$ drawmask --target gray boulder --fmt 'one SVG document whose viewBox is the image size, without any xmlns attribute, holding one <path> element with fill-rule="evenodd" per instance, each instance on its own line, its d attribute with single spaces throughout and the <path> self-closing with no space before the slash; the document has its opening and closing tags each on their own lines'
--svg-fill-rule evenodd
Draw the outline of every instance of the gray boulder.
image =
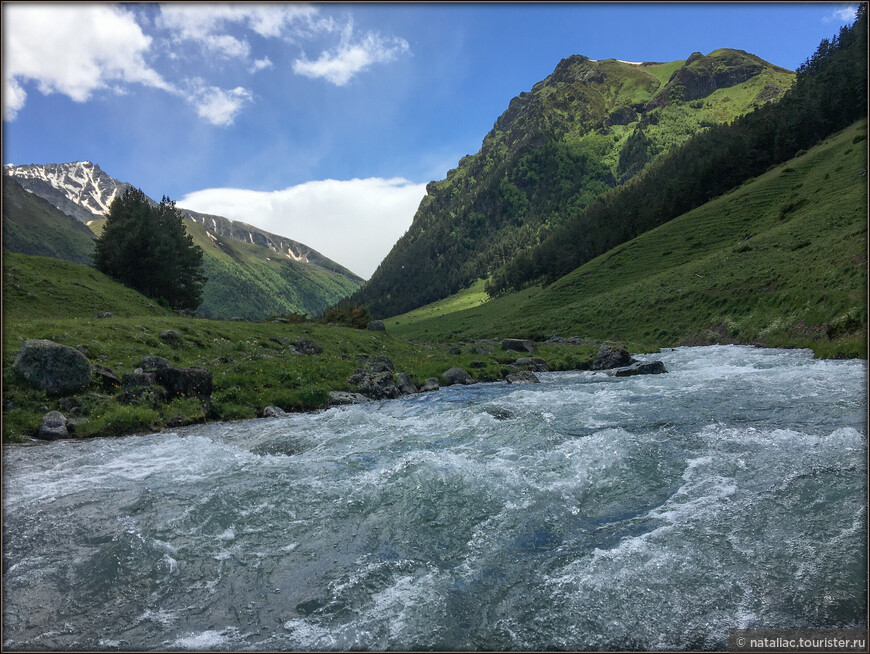
<svg viewBox="0 0 870 654">
<path fill-rule="evenodd" d="M 323 348 L 314 341 L 306 337 L 303 337 L 296 341 L 294 345 L 300 352 L 306 355 L 311 355 L 323 353 Z"/>
<path fill-rule="evenodd" d="M 132 373 L 124 374 L 121 379 L 121 385 L 126 391 L 126 389 L 138 386 L 152 386 L 155 381 L 156 373 L 150 372 L 135 371 Z"/>
<path fill-rule="evenodd" d="M 76 392 L 92 382 L 91 365 L 86 356 L 74 348 L 44 339 L 31 339 L 25 341 L 13 365 L 14 370 L 24 377 L 28 382 L 49 393 L 63 394 Z"/>
<path fill-rule="evenodd" d="M 286 411 L 276 406 L 271 405 L 264 408 L 262 412 L 262 417 L 267 418 L 282 418 L 290 416 Z"/>
<path fill-rule="evenodd" d="M 514 365 L 535 372 L 549 372 L 549 367 L 544 359 L 536 357 L 520 357 L 514 363 Z"/>
<path fill-rule="evenodd" d="M 456 384 L 473 384 L 477 383 L 467 371 L 457 367 L 453 367 L 442 373 L 442 376 L 448 380 L 451 385 Z"/>
<path fill-rule="evenodd" d="M 370 357 L 365 359 L 367 369 L 372 372 L 388 372 L 395 373 L 395 367 L 391 360 L 387 357 L 382 355 Z"/>
<path fill-rule="evenodd" d="M 428 378 L 425 380 L 423 385 L 419 388 L 419 392 L 428 392 L 438 390 L 440 386 L 438 379 L 433 377 L 434 378 Z"/>
<path fill-rule="evenodd" d="M 373 320 L 368 322 L 367 329 L 374 331 L 385 331 L 385 323 L 381 320 Z"/>
<path fill-rule="evenodd" d="M 360 393 L 374 400 L 393 399 L 398 397 L 402 394 L 394 382 L 392 373 L 388 371 L 376 372 L 369 370 L 357 369 L 352 376 L 348 378 L 347 383 L 360 389 Z"/>
<path fill-rule="evenodd" d="M 179 332 L 175 330 L 170 329 L 168 330 L 164 330 L 159 333 L 159 338 L 165 342 L 173 345 L 180 344 L 182 340 L 181 336 Z"/>
<path fill-rule="evenodd" d="M 156 381 L 166 389 L 168 399 L 171 400 L 177 397 L 195 397 L 202 402 L 206 415 L 210 414 L 210 396 L 213 391 L 212 371 L 199 366 L 183 368 L 161 368 L 156 371 Z"/>
<path fill-rule="evenodd" d="M 540 383 L 540 381 L 536 375 L 532 372 L 527 370 L 513 373 L 510 374 L 505 377 L 506 382 L 510 384 Z"/>
<path fill-rule="evenodd" d="M 476 344 L 471 346 L 469 352 L 473 354 L 482 355 L 491 354 L 491 347 L 487 344 Z"/>
<path fill-rule="evenodd" d="M 627 350 L 607 345 L 602 345 L 599 350 L 591 366 L 591 370 L 605 370 L 624 367 L 628 366 L 636 362 L 631 356 Z"/>
<path fill-rule="evenodd" d="M 335 406 L 352 404 L 365 402 L 369 402 L 370 399 L 359 393 L 340 391 L 329 391 L 329 402 L 330 406 Z"/>
<path fill-rule="evenodd" d="M 44 415 L 37 433 L 37 438 L 44 440 L 56 440 L 62 438 L 67 438 L 69 434 L 67 427 L 67 421 L 64 415 L 58 411 L 50 411 Z"/>
<path fill-rule="evenodd" d="M 616 369 L 614 373 L 616 377 L 624 377 L 637 375 L 656 374 L 668 373 L 662 361 L 655 361 L 653 362 L 637 362 L 627 367 Z"/>
<path fill-rule="evenodd" d="M 143 357 L 141 364 L 141 367 L 146 370 L 155 370 L 161 368 L 167 368 L 171 367 L 171 363 L 167 358 L 152 355 Z"/>
<path fill-rule="evenodd" d="M 531 340 L 523 339 L 506 338 L 502 340 L 501 347 L 503 350 L 536 353 L 537 349 L 536 345 Z"/>
<path fill-rule="evenodd" d="M 58 405 L 60 411 L 68 413 L 76 413 L 80 412 L 82 405 L 81 401 L 75 397 L 64 397 L 59 400 Z"/>
<path fill-rule="evenodd" d="M 413 382 L 409 374 L 403 372 L 401 373 L 397 373 L 396 378 L 397 386 L 399 389 L 400 393 L 404 395 L 417 393 L 417 387 Z"/>
</svg>

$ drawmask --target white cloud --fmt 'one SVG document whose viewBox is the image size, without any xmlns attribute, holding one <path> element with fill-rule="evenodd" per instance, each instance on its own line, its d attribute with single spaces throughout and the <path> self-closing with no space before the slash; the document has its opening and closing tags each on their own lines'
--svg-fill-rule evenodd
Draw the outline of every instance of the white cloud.
<svg viewBox="0 0 870 654">
<path fill-rule="evenodd" d="M 169 31 L 176 41 L 193 41 L 209 53 L 228 58 L 248 59 L 252 48 L 247 40 L 238 38 L 227 32 L 233 25 L 248 29 L 265 38 L 275 38 L 285 36 L 295 31 L 305 32 L 318 25 L 316 8 L 300 5 L 256 5 L 251 3 L 237 4 L 210 4 L 206 5 L 169 3 L 160 6 L 160 15 L 157 21 L 158 26 Z"/>
<path fill-rule="evenodd" d="M 409 44 L 403 39 L 396 37 L 386 39 L 375 33 L 368 33 L 360 40 L 354 41 L 352 23 L 349 23 L 343 32 L 341 42 L 337 48 L 325 51 L 314 61 L 308 60 L 304 54 L 294 62 L 293 69 L 296 73 L 312 78 L 323 78 L 338 86 L 343 86 L 355 75 L 375 63 L 383 63 L 391 61 L 401 54 L 409 51 Z"/>
<path fill-rule="evenodd" d="M 255 60 L 249 69 L 249 73 L 255 73 L 261 70 L 273 68 L 273 63 L 267 56 L 262 59 Z"/>
<path fill-rule="evenodd" d="M 132 14 L 115 5 L 101 5 L 8 3 L 3 5 L 4 49 L 4 117 L 10 121 L 25 104 L 27 95 L 22 86 L 25 81 L 35 81 L 42 94 L 61 93 L 78 102 L 87 101 L 95 91 L 109 88 L 109 83 L 122 84 L 136 83 L 169 91 L 174 90 L 158 73 L 147 65 L 144 58 L 153 40 L 143 33 Z"/>
<path fill-rule="evenodd" d="M 253 101 L 252 93 L 243 87 L 237 87 L 233 89 L 222 89 L 218 87 L 205 85 L 201 79 L 196 78 L 191 81 L 191 90 L 186 97 L 187 101 L 195 107 L 198 115 L 207 120 L 213 125 L 225 127 L 233 124 L 236 117 L 244 105 Z"/>
<path fill-rule="evenodd" d="M 847 5 L 834 10 L 830 15 L 826 16 L 822 19 L 825 22 L 832 22 L 847 23 L 852 21 L 855 17 L 857 10 L 857 5 Z"/>
<path fill-rule="evenodd" d="M 401 178 L 368 178 L 364 179 L 314 181 L 271 192 L 226 188 L 207 189 L 188 194 L 178 201 L 178 205 L 191 210 L 219 215 L 248 223 L 266 230 L 304 243 L 367 279 L 410 225 L 421 200 L 426 195 L 425 184 L 416 184 Z"/>
</svg>

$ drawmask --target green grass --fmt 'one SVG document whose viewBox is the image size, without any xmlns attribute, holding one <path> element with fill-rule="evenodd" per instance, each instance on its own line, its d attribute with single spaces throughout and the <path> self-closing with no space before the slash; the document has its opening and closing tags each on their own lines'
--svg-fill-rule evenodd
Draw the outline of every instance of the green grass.
<svg viewBox="0 0 870 654">
<path fill-rule="evenodd" d="M 866 121 L 861 121 L 793 160 L 775 168 L 716 199 L 594 259 L 547 288 L 532 288 L 447 315 L 402 323 L 394 328 L 398 336 L 444 340 L 510 336 L 543 337 L 552 333 L 627 340 L 640 350 L 684 344 L 745 343 L 812 348 L 818 356 L 866 356 L 866 256 L 867 240 Z"/>
<path fill-rule="evenodd" d="M 395 317 L 390 318 L 387 322 L 391 329 L 402 330 L 415 323 L 432 318 L 457 312 L 467 308 L 471 308 L 487 302 L 489 298 L 484 289 L 485 280 L 477 280 L 472 286 L 444 299 Z"/>
<path fill-rule="evenodd" d="M 414 343 L 388 332 L 375 332 L 309 322 L 289 323 L 226 321 L 181 317 L 151 306 L 145 298 L 84 266 L 48 258 L 16 255 L 4 264 L 14 269 L 17 280 L 41 280 L 45 286 L 33 297 L 16 293 L 6 298 L 3 337 L 3 440 L 17 442 L 34 433 L 46 411 L 59 408 L 59 399 L 29 386 L 11 367 L 24 339 L 47 339 L 70 346 L 85 345 L 89 360 L 121 375 L 133 371 L 147 354 L 166 357 L 175 366 L 205 366 L 213 372 L 212 419 L 229 420 L 257 417 L 267 405 L 276 405 L 290 412 L 326 407 L 330 390 L 355 390 L 345 382 L 360 364 L 357 356 L 387 355 L 399 371 L 408 372 L 418 385 L 454 366 L 466 368 L 479 382 L 501 379 L 507 370 L 504 366 L 519 355 L 494 349 L 492 354 L 474 354 L 466 344 L 460 354 L 448 354 L 446 347 Z M 150 431 L 170 426 L 200 422 L 206 419 L 200 402 L 184 398 L 165 404 L 129 406 L 118 403 L 117 393 L 92 385 L 75 395 L 82 402 L 81 416 L 87 420 L 76 428 L 76 437 L 116 435 Z M 554 369 L 570 368 L 589 357 L 593 349 L 554 345 L 542 348 L 542 354 Z M 306 335 L 324 347 L 323 354 L 310 356 L 290 353 L 286 345 Z M 158 333 L 171 328 L 180 332 L 183 341 L 175 346 L 164 343 Z M 96 308 L 113 311 L 115 318 L 97 319 Z M 92 288 L 70 284 L 65 280 L 87 282 Z M 472 366 L 473 361 L 483 362 L 482 367 Z"/>
</svg>

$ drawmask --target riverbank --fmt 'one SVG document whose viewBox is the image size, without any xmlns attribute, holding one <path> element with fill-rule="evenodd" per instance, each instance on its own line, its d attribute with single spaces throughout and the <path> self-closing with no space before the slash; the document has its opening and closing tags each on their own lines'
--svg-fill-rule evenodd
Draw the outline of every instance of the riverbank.
<svg viewBox="0 0 870 654">
<path fill-rule="evenodd" d="M 210 421 L 228 421 L 258 417 L 270 405 L 291 413 L 328 408 L 330 391 L 360 391 L 347 381 L 368 357 L 387 356 L 399 372 L 407 373 L 418 388 L 434 376 L 442 386 L 450 383 L 442 374 L 454 366 L 469 371 L 478 382 L 501 380 L 514 369 L 509 366 L 524 353 L 501 350 L 499 340 L 445 345 L 407 341 L 384 332 L 307 322 L 290 322 L 286 319 L 265 322 L 219 321 L 173 316 L 114 317 L 31 320 L 7 320 L 4 331 L 3 376 L 3 442 L 24 442 L 35 434 L 45 413 L 55 410 L 74 420 L 74 437 L 115 436 Z M 163 357 L 174 368 L 201 366 L 212 372 L 212 390 L 208 416 L 200 400 L 188 396 L 160 402 L 147 394 L 130 404 L 120 388 L 102 385 L 98 379 L 75 393 L 54 396 L 30 385 L 12 367 L 25 340 L 45 339 L 80 350 L 91 364 L 109 370 L 119 379 L 142 367 L 143 357 Z M 589 361 L 597 349 L 597 343 L 590 341 L 579 344 L 551 342 L 540 345 L 536 356 L 544 359 L 551 370 L 572 370 Z M 311 340 L 323 351 L 307 354 L 295 347 L 301 339 Z M 160 338 L 163 332 L 176 332 L 177 338 Z"/>
</svg>

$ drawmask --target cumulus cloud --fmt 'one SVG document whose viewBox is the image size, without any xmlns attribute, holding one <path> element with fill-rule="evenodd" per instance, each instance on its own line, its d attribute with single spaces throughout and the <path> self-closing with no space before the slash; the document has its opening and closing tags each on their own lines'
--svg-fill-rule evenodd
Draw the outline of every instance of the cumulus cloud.
<svg viewBox="0 0 870 654">
<path fill-rule="evenodd" d="M 322 52 L 316 60 L 308 60 L 304 54 L 295 61 L 293 67 L 294 72 L 312 78 L 322 78 L 338 86 L 343 86 L 355 75 L 373 64 L 388 62 L 409 51 L 409 44 L 404 39 L 396 37 L 384 38 L 375 33 L 368 33 L 359 40 L 354 38 L 352 23 L 348 23 L 342 35 L 341 42 L 337 48 Z"/>
<path fill-rule="evenodd" d="M 249 73 L 255 73 L 265 69 L 273 68 L 273 63 L 267 56 L 262 59 L 255 60 L 249 69 Z"/>
<path fill-rule="evenodd" d="M 266 230 L 304 243 L 367 279 L 410 225 L 421 200 L 426 195 L 425 184 L 416 184 L 401 178 L 368 178 L 364 179 L 314 181 L 271 192 L 226 188 L 206 189 L 189 194 L 178 201 L 178 205 L 191 210 L 219 215 L 251 224 Z"/>
<path fill-rule="evenodd" d="M 36 3 L 10 3 L 3 6 L 4 40 L 4 117 L 11 121 L 25 104 L 27 95 L 21 84 L 26 81 L 35 81 L 41 94 L 62 93 L 77 102 L 87 101 L 95 91 L 108 88 L 112 82 L 116 89 L 131 83 L 172 91 L 173 87 L 146 63 L 145 59 L 152 42 L 152 38 L 143 33 L 132 14 L 115 5 L 42 4 Z"/>
<path fill-rule="evenodd" d="M 187 101 L 194 106 L 199 116 L 206 119 L 213 125 L 225 127 L 233 124 L 236 117 L 244 105 L 253 101 L 252 93 L 243 87 L 237 87 L 233 89 L 224 89 L 214 86 L 208 86 L 200 78 L 196 78 L 190 82 L 190 91 L 187 95 Z"/>
<path fill-rule="evenodd" d="M 852 21 L 855 17 L 857 10 L 857 5 L 848 5 L 835 9 L 831 14 L 824 17 L 822 21 L 829 22 L 847 23 Z"/>
</svg>

